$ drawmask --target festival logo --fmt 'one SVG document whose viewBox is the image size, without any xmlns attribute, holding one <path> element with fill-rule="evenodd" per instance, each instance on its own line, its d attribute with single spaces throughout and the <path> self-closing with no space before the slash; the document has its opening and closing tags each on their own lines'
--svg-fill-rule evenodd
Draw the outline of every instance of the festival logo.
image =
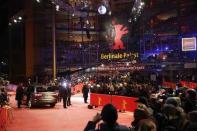
<svg viewBox="0 0 197 131">
<path fill-rule="evenodd" d="M 128 28 L 125 26 L 121 24 L 117 24 L 115 20 L 113 18 L 112 22 L 111 29 L 109 32 L 110 36 L 109 34 L 110 37 L 108 37 L 112 40 L 113 38 L 113 44 L 111 48 L 111 49 L 116 50 L 125 49 L 125 46 L 122 40 L 122 37 L 126 35 L 127 33 L 128 35 Z"/>
</svg>

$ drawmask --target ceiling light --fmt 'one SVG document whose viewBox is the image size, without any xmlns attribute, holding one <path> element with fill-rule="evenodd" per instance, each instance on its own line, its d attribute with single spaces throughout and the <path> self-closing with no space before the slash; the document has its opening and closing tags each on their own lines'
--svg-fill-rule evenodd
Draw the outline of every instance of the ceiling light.
<svg viewBox="0 0 197 131">
<path fill-rule="evenodd" d="M 60 7 L 59 5 L 56 5 L 56 11 L 59 11 Z"/>
<path fill-rule="evenodd" d="M 103 15 L 106 14 L 107 10 L 105 6 L 104 5 L 100 5 L 102 6 L 99 6 L 98 10 L 99 14 Z"/>
<path fill-rule="evenodd" d="M 15 22 L 13 23 L 17 23 L 17 20 L 16 19 L 12 20 Z"/>
<path fill-rule="evenodd" d="M 40 3 L 40 0 L 36 0 L 36 2 Z"/>
<path fill-rule="evenodd" d="M 22 20 L 22 17 L 20 16 L 17 18 L 20 20 Z"/>
</svg>

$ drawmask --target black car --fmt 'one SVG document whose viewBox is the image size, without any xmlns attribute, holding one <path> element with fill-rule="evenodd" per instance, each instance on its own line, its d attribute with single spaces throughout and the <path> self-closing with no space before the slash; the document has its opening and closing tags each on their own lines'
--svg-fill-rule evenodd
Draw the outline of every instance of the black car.
<svg viewBox="0 0 197 131">
<path fill-rule="evenodd" d="M 32 85 L 31 90 L 32 91 L 30 99 L 28 103 L 28 107 L 30 107 L 31 109 L 31 107 L 39 105 L 39 106 L 46 105 L 51 105 L 49 106 L 54 107 L 56 105 L 58 97 L 58 89 L 56 87 L 50 86 L 33 86 Z"/>
</svg>

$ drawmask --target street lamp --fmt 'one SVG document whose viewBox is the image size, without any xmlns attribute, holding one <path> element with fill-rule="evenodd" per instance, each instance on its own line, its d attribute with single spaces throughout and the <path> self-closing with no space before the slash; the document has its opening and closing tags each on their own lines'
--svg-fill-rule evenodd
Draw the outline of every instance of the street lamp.
<svg viewBox="0 0 197 131">
<path fill-rule="evenodd" d="M 55 18 L 56 8 L 55 4 L 52 4 L 52 42 L 53 56 L 53 80 L 57 79 L 56 78 L 56 33 Z"/>
</svg>

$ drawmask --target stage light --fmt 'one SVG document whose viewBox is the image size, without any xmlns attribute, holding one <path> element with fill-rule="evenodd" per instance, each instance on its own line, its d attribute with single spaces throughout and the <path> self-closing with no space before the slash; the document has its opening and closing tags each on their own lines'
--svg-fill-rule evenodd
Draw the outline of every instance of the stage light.
<svg viewBox="0 0 197 131">
<path fill-rule="evenodd" d="M 15 22 L 13 23 L 17 23 L 17 20 L 16 19 L 12 20 Z"/>
<path fill-rule="evenodd" d="M 37 3 L 40 3 L 40 0 L 36 0 Z"/>
<path fill-rule="evenodd" d="M 22 20 L 22 17 L 20 16 L 17 18 L 20 20 Z"/>
<path fill-rule="evenodd" d="M 145 6 L 143 5 L 146 3 L 142 2 L 140 4 L 141 6 Z"/>
<path fill-rule="evenodd" d="M 104 5 L 100 5 L 102 6 L 99 6 L 98 10 L 99 14 L 103 15 L 106 14 L 107 10 L 107 9 Z"/>
<path fill-rule="evenodd" d="M 130 24 L 132 21 L 132 19 L 130 17 L 128 21 Z"/>
<path fill-rule="evenodd" d="M 56 11 L 59 11 L 60 7 L 59 5 L 56 5 Z"/>
<path fill-rule="evenodd" d="M 112 12 L 110 11 L 108 13 L 111 17 Z"/>
<path fill-rule="evenodd" d="M 62 86 L 63 84 L 63 88 L 64 86 L 66 88 L 68 84 L 67 82 L 63 82 Z"/>
<path fill-rule="evenodd" d="M 168 50 L 170 48 L 166 47 L 165 46 L 165 50 Z"/>
</svg>

